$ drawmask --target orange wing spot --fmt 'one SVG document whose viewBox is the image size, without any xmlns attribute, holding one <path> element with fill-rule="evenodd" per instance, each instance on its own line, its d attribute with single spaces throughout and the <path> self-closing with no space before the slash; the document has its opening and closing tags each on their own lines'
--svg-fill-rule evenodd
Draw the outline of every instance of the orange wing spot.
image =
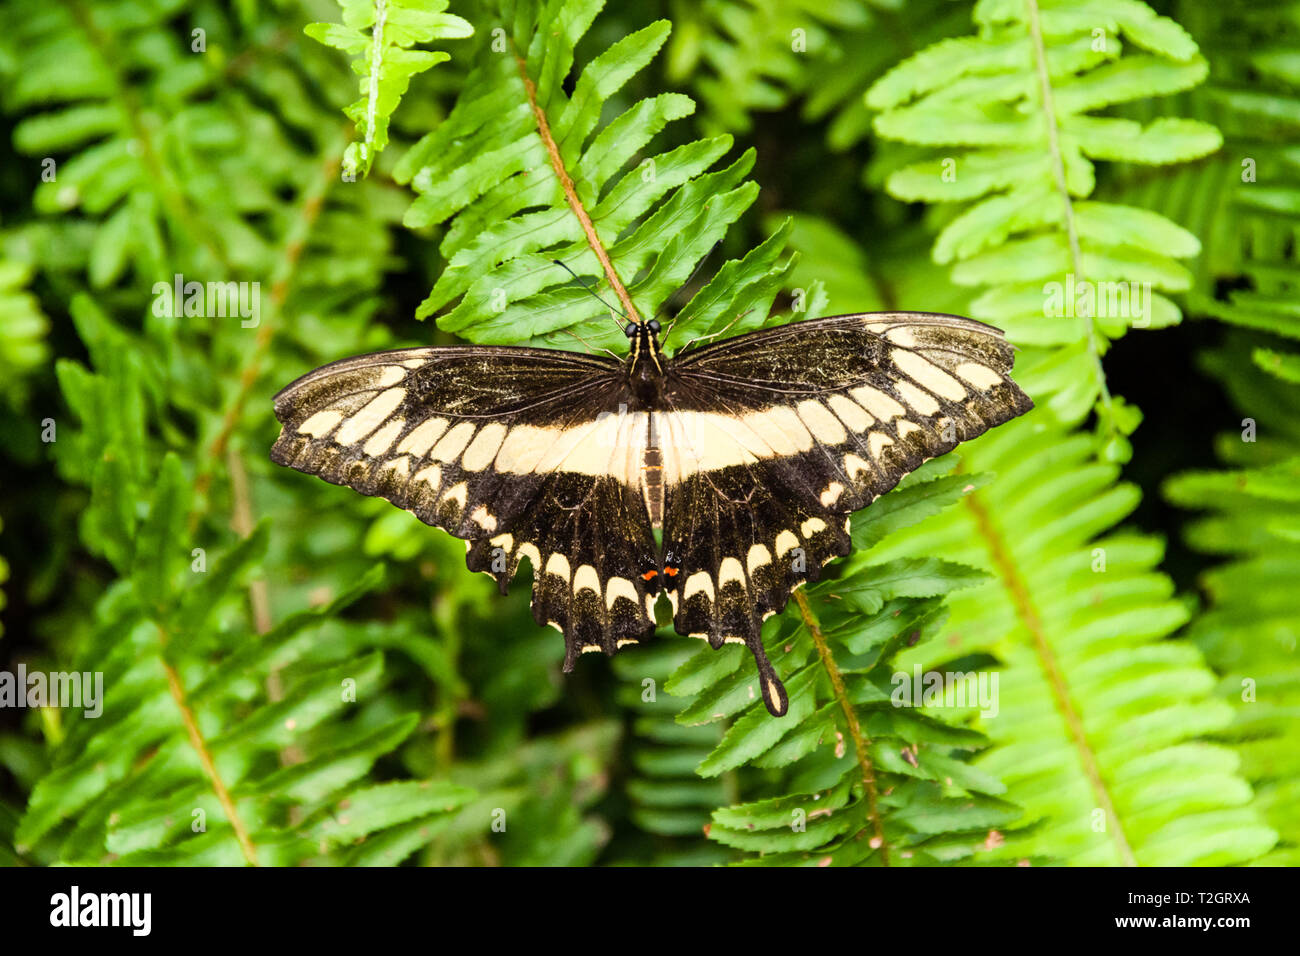
<svg viewBox="0 0 1300 956">
<path fill-rule="evenodd" d="M 664 574 L 670 577 L 674 577 L 678 574 L 678 569 L 674 567 L 669 566 L 664 569 Z"/>
<path fill-rule="evenodd" d="M 642 575 L 643 579 L 648 582 L 654 579 L 658 574 L 658 572 L 654 570 L 649 570 Z"/>
</svg>

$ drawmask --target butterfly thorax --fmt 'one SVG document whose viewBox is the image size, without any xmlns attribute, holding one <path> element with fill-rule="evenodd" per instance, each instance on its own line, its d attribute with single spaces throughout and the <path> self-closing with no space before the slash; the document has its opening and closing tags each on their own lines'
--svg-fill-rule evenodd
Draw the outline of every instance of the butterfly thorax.
<svg viewBox="0 0 1300 956">
<path fill-rule="evenodd" d="M 633 411 L 645 410 L 645 441 L 641 446 L 639 467 L 641 491 L 653 528 L 662 529 L 665 502 L 665 489 L 663 475 L 663 457 L 659 424 L 655 412 L 663 408 L 663 398 L 667 360 L 660 347 L 655 328 L 642 321 L 629 328 L 631 348 L 627 360 L 630 391 L 640 409 L 634 407 Z"/>
</svg>

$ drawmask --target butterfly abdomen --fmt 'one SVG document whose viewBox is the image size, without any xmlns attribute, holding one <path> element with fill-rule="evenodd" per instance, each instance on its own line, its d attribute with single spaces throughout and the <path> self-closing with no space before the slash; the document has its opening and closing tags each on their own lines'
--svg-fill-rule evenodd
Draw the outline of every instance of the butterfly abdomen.
<svg viewBox="0 0 1300 956">
<path fill-rule="evenodd" d="M 641 473 L 641 484 L 646 505 L 652 527 L 659 530 L 663 528 L 664 500 L 663 454 L 659 446 L 655 423 L 655 415 L 651 412 L 647 417 L 647 442 L 642 452 Z"/>
</svg>

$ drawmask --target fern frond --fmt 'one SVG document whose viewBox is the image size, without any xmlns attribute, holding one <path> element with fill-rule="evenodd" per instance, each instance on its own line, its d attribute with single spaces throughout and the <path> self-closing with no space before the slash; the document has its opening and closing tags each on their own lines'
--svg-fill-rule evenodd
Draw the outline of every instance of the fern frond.
<svg viewBox="0 0 1300 956">
<path fill-rule="evenodd" d="M 310 23 L 304 33 L 321 43 L 341 50 L 354 58 L 354 71 L 359 74 L 361 98 L 344 110 L 355 123 L 360 140 L 348 145 L 343 158 L 344 173 L 350 177 L 368 174 L 376 156 L 387 147 L 389 121 L 412 77 L 451 57 L 446 52 L 411 49 L 417 44 L 442 39 L 464 39 L 474 34 L 472 25 L 460 17 L 446 13 L 447 0 L 340 0 L 343 23 Z"/>
<path fill-rule="evenodd" d="M 700 843 L 714 808 L 734 800 L 735 782 L 731 775 L 701 780 L 693 770 L 719 742 L 722 730 L 716 726 L 690 726 L 677 723 L 674 716 L 691 702 L 661 691 L 671 676 L 696 650 L 692 641 L 672 636 L 661 639 L 643 655 L 616 657 L 613 668 L 622 681 L 619 691 L 620 702 L 632 718 L 626 745 L 629 778 L 624 785 L 630 806 L 629 819 L 652 839 L 634 842 L 634 849 L 626 852 L 636 862 L 664 865 L 699 865 L 726 861 L 734 855 L 722 848 Z"/>
<path fill-rule="evenodd" d="M 1092 114 L 1107 107 L 1187 89 L 1203 81 L 1208 68 L 1188 33 L 1137 0 L 1091 0 L 1081 3 L 1029 0 L 984 0 L 974 9 L 979 35 L 938 42 L 887 73 L 867 92 L 867 104 L 880 112 L 873 125 L 880 136 L 946 151 L 934 158 L 893 171 L 886 182 L 891 194 L 910 201 L 967 203 L 941 230 L 934 247 L 935 261 L 952 264 L 952 279 L 962 286 L 988 286 L 970 305 L 971 314 L 999 325 L 1028 350 L 1019 366 L 1021 383 L 1063 422 L 1078 422 L 1095 406 L 1106 441 L 1101 453 L 1118 461 L 1129 456 L 1128 439 L 1140 416 L 1110 396 L 1100 362 L 1108 343 L 1131 327 L 1161 327 L 1180 320 L 1179 308 L 1164 294 L 1189 288 L 1191 274 L 1177 260 L 1199 252 L 1198 238 L 1165 218 L 1144 210 L 1092 200 L 1096 160 L 1152 164 L 1180 163 L 1214 152 L 1223 142 L 1217 129 L 1202 121 L 1161 117 L 1144 126 L 1130 120 Z"/>
<path fill-rule="evenodd" d="M 1201 585 L 1211 606 L 1195 620 L 1188 633 L 1219 672 L 1218 697 L 1232 706 L 1236 719 L 1221 733 L 1241 754 L 1242 770 L 1255 785 L 1260 810 L 1283 837 L 1277 848 L 1260 863 L 1292 866 L 1300 856 L 1300 820 L 1294 797 L 1300 767 L 1296 718 L 1300 713 L 1300 663 L 1295 652 L 1295 635 L 1300 632 L 1300 617 L 1294 597 L 1294 583 L 1300 571 L 1300 526 L 1295 507 L 1300 498 L 1300 434 L 1274 434 L 1272 441 L 1255 444 L 1248 428 L 1239 433 L 1222 435 L 1219 447 L 1225 456 L 1246 466 L 1229 471 L 1183 473 L 1167 480 L 1163 492 L 1174 504 L 1203 513 L 1185 532 L 1189 545 L 1223 561 L 1202 574 Z M 1272 403 L 1254 402 L 1249 411 L 1266 423 L 1300 413 L 1300 397 L 1291 381 L 1284 379 L 1261 389 L 1277 400 Z M 1248 349 L 1239 341 L 1229 353 L 1243 368 Z"/>
<path fill-rule="evenodd" d="M 619 106 L 617 116 L 601 126 L 601 108 L 653 59 L 668 37 L 670 24 L 660 20 L 616 42 L 579 71 L 570 97 L 560 82 L 574 66 L 574 48 L 601 6 L 590 0 L 556 0 L 539 13 L 540 19 L 516 21 L 504 53 L 481 45 L 470 75 L 448 119 L 405 154 L 394 175 L 420 193 L 404 220 L 413 229 L 449 222 L 440 249 L 448 265 L 416 314 L 424 317 L 457 302 L 438 319 L 440 327 L 477 342 L 504 343 L 532 338 L 557 347 L 577 347 L 558 330 L 575 330 L 595 347 L 622 342 L 622 331 L 554 261 L 559 260 L 581 275 L 594 275 L 629 318 L 654 315 L 757 197 L 758 186 L 744 179 L 755 161 L 751 150 L 721 169 L 708 172 L 731 147 L 731 136 L 722 135 L 642 156 L 664 125 L 693 113 L 695 104 L 683 94 L 665 93 Z M 781 239 L 775 236 L 744 259 L 727 263 L 684 309 L 679 336 L 695 335 L 752 308 L 752 314 L 735 331 L 761 324 L 789 265 L 778 262 Z"/>
<path fill-rule="evenodd" d="M 22 407 L 27 395 L 26 379 L 48 362 L 49 348 L 45 341 L 50 326 L 35 297 L 25 289 L 33 270 L 26 263 L 10 259 L 0 259 L 0 391 L 9 407 Z"/>
<path fill-rule="evenodd" d="M 715 132 L 747 133 L 752 127 L 751 112 L 778 110 L 811 86 L 814 65 L 828 64 L 857 66 L 851 60 L 846 64 L 840 42 L 846 32 L 863 31 L 874 24 L 874 12 L 869 5 L 845 2 L 822 3 L 805 0 L 709 0 L 696 6 L 679 5 L 675 11 L 675 34 L 668 53 L 668 78 L 675 83 L 691 82 L 704 105 L 704 122 Z"/>
<path fill-rule="evenodd" d="M 1267 852 L 1277 836 L 1257 815 L 1235 752 L 1204 740 L 1231 724 L 1231 710 L 1213 695 L 1215 679 L 1196 647 L 1185 641 L 1164 640 L 1188 619 L 1188 606 L 1173 596 L 1171 582 L 1155 570 L 1163 551 L 1159 541 L 1114 528 L 1137 505 L 1136 489 L 1116 482 L 1116 466 L 1096 459 L 1096 438 L 1067 432 L 1038 410 L 966 446 L 964 465 L 997 474 L 997 481 L 964 498 L 964 507 L 928 520 L 884 542 L 873 555 L 878 559 L 940 553 L 989 572 L 991 582 L 950 597 L 951 614 L 942 638 L 902 654 L 900 667 L 943 668 L 948 661 L 991 659 L 1002 680 L 998 714 L 976 722 L 993 744 L 974 763 L 1006 784 L 1008 799 L 1024 807 L 1027 816 L 992 856 L 1009 860 L 1057 860 L 1078 864 L 1178 865 L 1243 862 Z"/>
<path fill-rule="evenodd" d="M 1288 865 L 1300 858 L 1300 815 L 1295 798 L 1299 764 L 1300 665 L 1295 654 L 1295 635 L 1300 630 L 1293 585 L 1300 562 L 1300 530 L 1294 517 L 1300 454 L 1300 357 L 1279 350 L 1276 335 L 1290 341 L 1300 336 L 1294 300 L 1300 288 L 1295 242 L 1300 215 L 1300 193 L 1293 187 L 1300 139 L 1300 97 L 1296 96 L 1294 64 L 1300 38 L 1290 6 L 1267 2 L 1234 9 L 1213 8 L 1199 12 L 1198 23 L 1215 63 L 1214 85 L 1206 95 L 1222 116 L 1233 162 L 1223 196 L 1235 227 L 1230 252 L 1192 302 L 1197 308 L 1242 331 L 1231 332 L 1221 346 L 1201 356 L 1201 364 L 1223 387 L 1241 415 L 1239 427 L 1218 436 L 1216 451 L 1226 470 L 1182 473 L 1164 483 L 1165 498 L 1202 515 L 1184 531 L 1189 546 L 1220 561 L 1203 572 L 1199 581 L 1208 605 L 1188 631 L 1220 676 L 1218 695 L 1234 709 L 1234 722 L 1221 734 L 1240 753 L 1243 773 L 1254 784 L 1258 809 L 1281 837 L 1277 846 L 1261 863 Z"/>
<path fill-rule="evenodd" d="M 750 854 L 744 861 L 766 865 L 913 865 L 965 859 L 1000 841 L 1000 832 L 1020 811 L 1002 798 L 1002 784 L 968 764 L 968 752 L 984 745 L 982 736 L 960 725 L 967 697 L 976 706 L 975 675 L 952 676 L 950 693 L 961 687 L 958 717 L 943 714 L 953 701 L 912 699 L 911 689 L 924 675 L 899 672 L 895 660 L 901 649 L 937 634 L 945 615 L 943 598 L 982 579 L 980 572 L 934 558 L 875 562 L 858 555 L 847 563 L 843 575 L 799 591 L 787 612 L 770 624 L 764 646 L 787 681 L 790 709 L 781 720 L 772 720 L 762 707 L 754 679 L 737 648 L 701 652 L 683 664 L 666 686 L 669 692 L 694 698 L 676 719 L 685 725 L 730 721 L 721 740 L 696 769 L 706 780 L 750 765 L 766 772 L 743 789 L 750 800 L 713 811 L 710 839 Z M 942 510 L 973 489 L 980 479 L 942 474 L 944 465 L 935 462 L 854 518 L 855 545 L 865 550 L 898 529 Z"/>
<path fill-rule="evenodd" d="M 324 604 L 289 616 L 263 633 L 239 632 L 231 602 L 264 558 L 268 538 L 266 526 L 222 549 L 209 568 L 206 548 L 192 548 L 185 530 L 194 506 L 194 471 L 174 452 L 163 456 L 156 470 L 143 412 L 151 402 L 144 384 L 146 361 L 106 361 L 103 372 L 62 361 L 58 369 L 69 404 L 83 425 L 73 440 L 55 446 L 68 476 L 91 485 L 91 502 L 81 518 L 86 543 L 116 568 L 120 581 L 97 602 L 95 627 L 75 664 L 76 671 L 103 683 L 95 712 L 58 729 L 52 768 L 37 783 L 14 837 L 21 853 L 79 862 L 297 863 L 409 818 L 451 810 L 472 795 L 462 788 L 432 787 L 397 803 L 364 780 L 375 760 L 396 748 L 416 728 L 413 714 L 388 715 L 377 699 L 384 669 L 379 653 L 358 657 L 323 646 L 310 650 L 304 639 L 379 582 L 378 568 Z M 128 339 L 84 299 L 73 305 L 95 357 L 114 353 L 106 338 Z M 144 512 L 138 508 L 134 490 L 148 487 Z M 150 357 L 151 348 L 137 341 L 131 355 Z"/>
</svg>

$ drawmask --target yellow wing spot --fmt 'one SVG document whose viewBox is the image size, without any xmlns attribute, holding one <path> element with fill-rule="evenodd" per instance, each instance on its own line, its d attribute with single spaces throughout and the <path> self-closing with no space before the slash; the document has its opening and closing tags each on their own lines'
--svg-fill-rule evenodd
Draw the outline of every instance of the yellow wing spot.
<svg viewBox="0 0 1300 956">
<path fill-rule="evenodd" d="M 519 561 L 527 556 L 535 573 L 541 565 L 540 553 L 536 546 L 528 541 L 519 546 L 518 551 L 518 555 Z"/>
<path fill-rule="evenodd" d="M 459 422 L 438 442 L 430 452 L 428 456 L 431 460 L 449 462 L 455 461 L 467 445 L 476 430 L 476 426 L 472 422 Z"/>
<path fill-rule="evenodd" d="M 870 386 L 862 386 L 849 391 L 850 396 L 878 419 L 887 422 L 896 417 L 901 417 L 905 415 L 906 409 L 894 399 L 883 391 Z"/>
<path fill-rule="evenodd" d="M 725 557 L 719 565 L 718 582 L 719 589 L 725 588 L 729 581 L 737 581 L 743 589 L 746 585 L 744 570 L 739 560 L 734 557 Z"/>
<path fill-rule="evenodd" d="M 845 396 L 836 394 L 828 398 L 828 403 L 835 414 L 854 432 L 863 432 L 874 424 L 875 420 L 869 413 L 858 404 Z"/>
<path fill-rule="evenodd" d="M 924 429 L 915 422 L 905 419 L 897 423 L 896 427 L 898 435 L 901 439 L 914 432 L 920 432 Z"/>
<path fill-rule="evenodd" d="M 466 506 L 467 500 L 467 484 L 464 482 L 460 482 L 445 491 L 441 497 L 444 500 L 448 500 L 457 502 L 462 510 Z"/>
<path fill-rule="evenodd" d="M 364 454 L 371 457 L 377 457 L 386 453 L 401 431 L 405 423 L 405 419 L 397 418 L 390 421 L 373 434 L 366 442 L 362 449 Z"/>
<path fill-rule="evenodd" d="M 545 572 L 563 579 L 566 583 L 570 580 L 571 574 L 569 562 L 565 556 L 559 552 L 555 552 L 550 555 L 546 563 Z"/>
<path fill-rule="evenodd" d="M 798 404 L 797 411 L 810 432 L 820 442 L 834 445 L 845 441 L 847 434 L 842 423 L 820 401 L 806 400 Z"/>
<path fill-rule="evenodd" d="M 298 432 L 318 438 L 328 433 L 342 421 L 344 413 L 334 410 L 319 411 L 310 417 L 298 427 Z"/>
<path fill-rule="evenodd" d="M 827 525 L 821 518 L 815 517 L 810 517 L 803 522 L 800 529 L 804 538 L 809 539 L 814 535 L 827 529 Z"/>
<path fill-rule="evenodd" d="M 897 366 L 923 386 L 936 394 L 953 401 L 959 401 L 965 398 L 967 394 L 965 387 L 953 377 L 920 355 L 899 349 L 894 349 L 890 355 Z"/>
<path fill-rule="evenodd" d="M 888 340 L 894 344 L 909 348 L 915 347 L 917 343 L 915 336 L 910 329 L 903 327 L 896 327 L 889 330 L 885 335 Z"/>
<path fill-rule="evenodd" d="M 980 389 L 986 390 L 1002 383 L 1003 379 L 996 371 L 984 365 L 974 362 L 963 362 L 956 366 L 954 370 L 959 377 Z"/>
<path fill-rule="evenodd" d="M 746 561 L 748 572 L 751 577 L 754 575 L 758 568 L 770 564 L 772 560 L 772 555 L 768 548 L 761 544 L 753 544 L 749 550 Z"/>
<path fill-rule="evenodd" d="M 698 571 L 687 579 L 682 591 L 682 600 L 686 601 L 696 593 L 705 593 L 711 602 L 715 600 L 715 592 L 713 582 L 709 574 L 705 571 Z"/>
<path fill-rule="evenodd" d="M 525 474 L 535 472 L 541 460 L 560 437 L 560 430 L 526 425 L 512 427 L 502 442 L 496 458 L 496 467 L 499 471 L 516 474 Z"/>
<path fill-rule="evenodd" d="M 409 475 L 410 466 L 410 459 L 406 455 L 388 460 L 380 466 L 380 471 L 391 470 L 403 476 Z"/>
<path fill-rule="evenodd" d="M 841 483 L 833 481 L 827 487 L 820 495 L 820 501 L 823 507 L 829 508 L 835 505 L 844 491 L 844 487 Z"/>
<path fill-rule="evenodd" d="M 784 438 L 784 446 L 801 452 L 811 449 L 813 445 L 813 438 L 793 408 L 783 405 L 776 405 L 766 410 L 765 415 L 772 425 Z M 789 451 L 778 450 L 778 454 L 791 454 Z M 773 445 L 774 449 L 782 446 Z"/>
<path fill-rule="evenodd" d="M 368 435 L 382 424 L 405 398 L 406 390 L 402 388 L 391 388 L 382 392 L 344 422 L 337 433 L 335 440 L 342 445 L 351 445 Z"/>
<path fill-rule="evenodd" d="M 574 575 L 572 583 L 575 596 L 584 589 L 592 590 L 598 597 L 601 592 L 599 577 L 593 565 L 581 565 Z"/>
<path fill-rule="evenodd" d="M 876 459 L 880 458 L 884 448 L 894 444 L 893 439 L 885 433 L 876 431 L 871 433 L 868 439 L 868 446 L 870 454 Z"/>
<path fill-rule="evenodd" d="M 612 609 L 619 598 L 631 601 L 634 605 L 638 605 L 638 594 L 632 581 L 623 577 L 615 576 L 610 578 L 606 586 L 606 609 Z"/>
<path fill-rule="evenodd" d="M 405 379 L 406 374 L 401 367 L 394 365 L 383 366 L 379 379 L 373 386 L 377 388 L 385 388 L 390 387 L 399 383 Z"/>
<path fill-rule="evenodd" d="M 914 385 L 910 381 L 900 380 L 894 384 L 900 395 L 910 406 L 921 414 L 928 416 L 936 414 L 940 411 L 941 407 L 938 402 L 933 396 Z"/>
<path fill-rule="evenodd" d="M 777 536 L 775 540 L 775 545 L 777 557 L 780 558 L 793 549 L 799 547 L 800 543 L 798 538 L 791 530 L 782 530 Z"/>
<path fill-rule="evenodd" d="M 424 482 L 436 491 L 441 486 L 441 467 L 435 464 L 426 467 L 412 477 L 413 482 Z"/>
<path fill-rule="evenodd" d="M 485 506 L 479 505 L 472 513 L 470 517 L 472 521 L 480 526 L 486 531 L 490 532 L 495 531 L 498 525 L 497 519 L 489 512 Z"/>
<path fill-rule="evenodd" d="M 448 427 L 449 421 L 444 418 L 431 418 L 421 423 L 408 434 L 399 444 L 396 450 L 399 453 L 409 453 L 419 457 L 424 457 L 428 451 Z"/>
<path fill-rule="evenodd" d="M 854 454 L 846 454 L 843 460 L 843 465 L 846 472 L 851 480 L 856 480 L 859 475 L 864 473 L 870 476 L 873 472 L 872 468 L 865 460 Z"/>
<path fill-rule="evenodd" d="M 463 455 L 462 466 L 465 470 L 477 472 L 487 468 L 496 456 L 507 433 L 507 427 L 498 421 L 484 426 L 474 438 Z"/>
</svg>

